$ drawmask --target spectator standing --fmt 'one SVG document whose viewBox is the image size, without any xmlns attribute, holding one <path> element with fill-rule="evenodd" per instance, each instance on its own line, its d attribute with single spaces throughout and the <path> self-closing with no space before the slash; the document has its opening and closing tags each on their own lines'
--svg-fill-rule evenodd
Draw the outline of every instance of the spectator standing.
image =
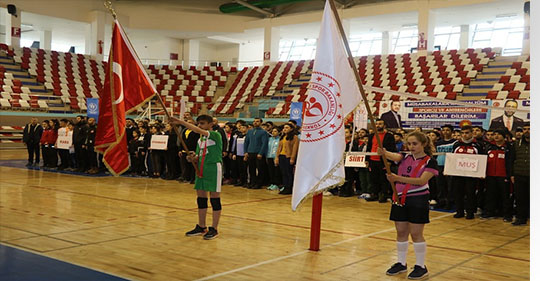
<svg viewBox="0 0 540 281">
<path fill-rule="evenodd" d="M 529 204 L 530 200 L 530 123 L 525 123 L 523 127 L 523 137 L 514 145 L 514 153 L 513 166 L 511 179 L 514 184 L 516 203 L 516 219 L 512 224 L 516 226 L 526 225 L 529 217 L 529 213 L 530 208 Z"/>
<path fill-rule="evenodd" d="M 476 188 L 479 180 L 477 178 L 458 176 L 454 176 L 452 180 L 456 204 L 456 213 L 453 218 L 461 218 L 465 216 L 465 211 L 467 212 L 466 219 L 474 219 L 477 206 Z M 461 140 L 456 142 L 453 146 L 453 153 L 464 154 L 484 154 L 483 148 L 472 135 L 473 128 L 468 125 L 462 127 L 461 132 Z"/>
<path fill-rule="evenodd" d="M 278 128 L 274 127 L 271 132 L 271 136 L 268 141 L 268 151 L 266 156 L 270 185 L 268 188 L 270 190 L 274 190 L 278 189 L 281 182 L 280 178 L 281 178 L 279 167 L 278 165 L 275 165 L 275 160 L 277 156 L 277 152 L 280 140 L 280 132 Z"/>
<path fill-rule="evenodd" d="M 261 128 L 262 120 L 261 118 L 255 118 L 253 122 L 253 129 L 249 130 L 246 136 L 244 147 L 245 156 L 243 157 L 248 161 L 250 182 L 248 188 L 259 189 L 266 184 L 268 179 L 266 167 L 266 161 L 265 156 L 267 152 L 268 139 L 269 137 L 268 133 Z"/>
<path fill-rule="evenodd" d="M 60 166 L 59 166 L 58 170 L 62 170 L 66 169 L 70 167 L 70 160 L 69 149 L 58 149 L 58 152 L 61 162 Z M 60 127 L 58 130 L 58 136 L 64 136 L 69 137 L 69 135 L 70 131 L 68 127 L 68 122 L 70 122 L 66 119 L 61 119 L 60 122 Z M 55 146 L 58 148 L 58 144 Z"/>
<path fill-rule="evenodd" d="M 35 166 L 39 166 L 40 158 L 40 140 L 43 133 L 43 127 L 38 123 L 38 119 L 36 117 L 32 117 L 30 123 L 25 126 L 23 132 L 23 141 L 27 148 L 28 156 L 28 163 L 25 165 L 28 167 L 33 165 Z"/>
<path fill-rule="evenodd" d="M 445 157 L 444 153 L 453 153 L 453 146 L 456 141 L 453 137 L 452 138 L 454 129 L 452 125 L 446 125 L 442 126 L 441 131 L 441 138 L 436 144 L 436 153 L 441 153 L 444 155 L 438 155 L 436 159 L 437 160 L 438 168 L 439 173 L 437 177 L 438 197 L 437 195 L 438 201 L 437 208 L 451 209 L 454 202 L 451 180 L 453 177 L 443 174 L 446 156 Z"/>
<path fill-rule="evenodd" d="M 514 151 L 510 143 L 505 143 L 506 133 L 503 129 L 498 129 L 494 131 L 494 144 L 488 144 L 486 148 L 487 153 L 486 186 L 486 196 L 485 209 L 481 216 L 483 218 L 489 218 L 499 216 L 503 216 L 503 220 L 506 222 L 512 222 L 512 208 L 510 196 L 510 179 L 512 167 L 513 151 Z"/>
<path fill-rule="evenodd" d="M 86 149 L 84 148 L 86 139 L 87 129 L 86 121 L 84 120 L 83 116 L 80 115 L 76 117 L 74 126 L 73 135 L 73 141 L 76 159 L 77 165 L 78 167 L 76 171 L 78 172 L 82 172 L 86 171 L 88 166 L 87 161 Z"/>
<path fill-rule="evenodd" d="M 299 144 L 299 140 L 294 129 L 294 125 L 288 123 L 283 126 L 283 133 L 277 149 L 278 158 L 276 158 L 275 163 L 279 165 L 281 171 L 283 188 L 281 189 L 279 194 L 283 194 L 285 195 L 292 194 L 292 190 L 294 177 L 294 168 L 298 151 Z"/>
<path fill-rule="evenodd" d="M 377 200 L 381 203 L 385 203 L 389 197 L 391 188 L 386 176 L 386 170 L 383 162 L 380 156 L 376 155 L 368 157 L 369 168 L 373 190 L 370 198 L 366 199 L 368 201 L 375 201 Z M 396 146 L 394 136 L 386 130 L 385 120 L 377 119 L 375 125 L 376 128 L 383 146 L 388 152 L 396 152 Z M 374 134 L 370 134 L 368 139 L 367 152 L 377 152 L 378 147 L 378 143 Z"/>
</svg>

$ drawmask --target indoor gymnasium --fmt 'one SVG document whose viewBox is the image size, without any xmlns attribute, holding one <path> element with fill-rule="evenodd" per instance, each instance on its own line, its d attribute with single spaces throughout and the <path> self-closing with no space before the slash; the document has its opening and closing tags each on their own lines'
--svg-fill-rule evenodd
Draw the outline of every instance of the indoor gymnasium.
<svg viewBox="0 0 540 281">
<path fill-rule="evenodd" d="M 530 202 L 539 197 L 530 191 L 531 93 L 531 58 L 535 27 L 529 0 L 70 0 L 0 0 L 0 280 L 7 280 L 504 280 L 537 280 L 531 235 Z"/>
</svg>

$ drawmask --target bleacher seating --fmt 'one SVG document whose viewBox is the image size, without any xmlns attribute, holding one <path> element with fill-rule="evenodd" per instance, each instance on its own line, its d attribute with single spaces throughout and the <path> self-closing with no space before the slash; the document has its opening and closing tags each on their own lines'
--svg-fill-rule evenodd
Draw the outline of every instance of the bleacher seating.
<svg viewBox="0 0 540 281">
<path fill-rule="evenodd" d="M 399 54 L 367 56 L 354 58 L 361 78 L 365 85 L 414 94 L 454 100 L 463 96 L 470 89 L 476 89 L 476 97 L 480 98 L 503 99 L 507 98 L 526 99 L 530 97 L 530 57 L 521 55 L 508 64 L 494 60 L 500 52 L 500 48 L 477 49 L 435 51 L 426 56 L 420 56 L 416 54 Z M 175 113 L 181 100 L 185 100 L 188 111 L 198 114 L 204 105 L 211 113 L 221 115 L 232 115 L 243 109 L 246 104 L 252 104 L 257 99 L 276 100 L 271 106 L 264 107 L 267 116 L 282 117 L 290 113 L 290 102 L 303 102 L 307 96 L 307 88 L 314 61 L 309 60 L 281 62 L 271 65 L 245 68 L 241 69 L 206 66 L 201 68 L 176 66 L 166 66 L 148 65 L 147 70 L 167 108 L 174 108 Z M 65 53 L 26 48 L 11 50 L 7 45 L 0 45 L 0 52 L 12 57 L 17 64 L 34 76 L 55 96 L 59 98 L 74 111 L 86 111 L 86 97 L 97 97 L 103 83 L 106 63 L 97 62 L 86 55 Z M 1 108 L 45 110 L 51 108 L 51 103 L 39 97 L 19 79 L 6 70 L 0 65 Z M 368 98 L 376 110 L 379 101 L 404 99 L 399 96 L 376 92 L 368 92 Z M 236 78 L 227 84 L 230 74 L 236 74 Z M 225 88 L 225 93 L 217 92 L 218 88 Z M 475 80 L 482 74 L 488 78 Z"/>
</svg>

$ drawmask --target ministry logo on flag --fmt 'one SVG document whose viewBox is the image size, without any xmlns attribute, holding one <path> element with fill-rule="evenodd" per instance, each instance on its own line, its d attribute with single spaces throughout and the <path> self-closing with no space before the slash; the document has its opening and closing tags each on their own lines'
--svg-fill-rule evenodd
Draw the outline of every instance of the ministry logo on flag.
<svg viewBox="0 0 540 281">
<path fill-rule="evenodd" d="M 310 98 L 305 102 L 304 121 L 302 128 L 302 135 L 301 142 L 314 142 L 319 141 L 333 135 L 340 129 L 343 124 L 343 117 L 338 112 L 338 108 L 342 108 L 342 105 L 338 99 L 341 95 L 341 88 L 339 82 L 334 78 L 327 74 L 315 71 L 311 74 L 316 77 L 314 82 L 312 80 L 308 86 L 308 95 Z"/>
</svg>

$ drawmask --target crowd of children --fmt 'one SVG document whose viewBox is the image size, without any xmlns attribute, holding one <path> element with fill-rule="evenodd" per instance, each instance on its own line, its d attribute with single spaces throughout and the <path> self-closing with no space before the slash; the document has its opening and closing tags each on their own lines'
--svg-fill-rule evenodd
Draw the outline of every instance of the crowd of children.
<svg viewBox="0 0 540 281">
<path fill-rule="evenodd" d="M 466 125 L 458 129 L 448 124 L 425 133 L 437 150 L 433 157 L 437 164 L 438 174 L 429 180 L 430 204 L 434 208 L 456 210 L 455 218 L 474 219 L 476 214 L 483 218 L 502 217 L 504 221 L 519 225 L 526 224 L 528 219 L 530 126 L 528 122 L 524 127 L 518 127 L 514 133 L 504 129 L 484 131 L 483 127 Z M 267 188 L 271 190 L 279 190 L 281 194 L 292 194 L 295 165 L 299 143 L 299 127 L 291 121 L 279 126 L 256 117 L 250 125 L 246 121 L 226 122 L 222 129 L 214 117 L 213 129 L 222 136 L 223 183 L 253 189 Z M 196 150 L 200 134 L 184 126 L 180 127 L 180 139 L 173 125 L 157 120 L 135 120 L 127 119 L 126 133 L 131 165 L 128 174 L 194 183 L 196 178 L 194 165 L 188 159 L 189 152 Z M 24 140 L 28 149 L 28 166 L 39 165 L 39 149 L 43 159 L 43 167 L 92 173 L 98 173 L 100 169 L 105 170 L 100 157 L 94 150 L 96 124 L 94 119 L 79 116 L 74 120 L 45 120 L 39 125 L 34 117 L 24 130 Z M 373 154 L 367 157 L 366 168 L 347 167 L 345 184 L 329 191 L 325 195 L 353 196 L 370 201 L 388 202 L 392 193 L 381 156 Z M 458 176 L 450 176 L 443 173 L 445 161 L 444 152 L 488 155 L 486 179 Z M 361 129 L 354 132 L 352 127 L 346 126 L 346 151 L 378 152 L 378 144 L 373 130 Z M 404 152 L 409 150 L 406 141 L 407 132 L 402 129 L 388 130 L 383 120 L 378 119 L 375 126 L 383 147 L 390 152 Z M 151 149 L 152 135 L 169 135 L 166 150 Z M 72 146 L 68 149 L 58 149 L 57 144 L 58 135 L 72 136 Z M 188 113 L 184 119 L 192 125 L 196 122 Z M 391 163 L 391 171 L 397 171 L 397 164 Z M 422 131 L 420 127 L 413 131 Z"/>
</svg>

